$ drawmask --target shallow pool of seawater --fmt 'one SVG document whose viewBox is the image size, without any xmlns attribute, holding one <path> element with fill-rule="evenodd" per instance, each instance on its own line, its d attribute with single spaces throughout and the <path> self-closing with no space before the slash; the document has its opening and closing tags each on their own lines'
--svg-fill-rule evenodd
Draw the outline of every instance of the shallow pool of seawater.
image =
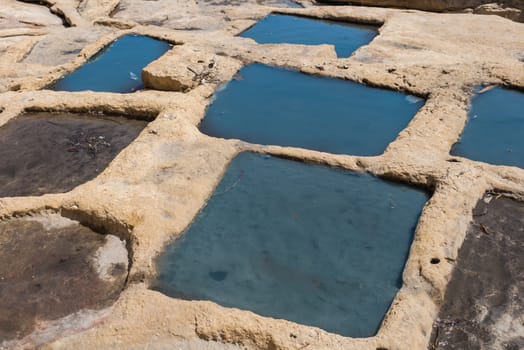
<svg viewBox="0 0 524 350">
<path fill-rule="evenodd" d="M 207 135 L 224 138 L 234 138 L 258 144 L 290 146 L 340 154 L 348 154 L 366 156 L 380 155 L 406 126 L 424 103 L 422 99 L 399 92 L 371 87 L 356 83 L 337 79 L 307 75 L 295 71 L 258 64 L 253 64 L 242 69 L 236 77 L 217 93 L 200 126 L 200 130 Z"/>
<path fill-rule="evenodd" d="M 125 35 L 115 41 L 95 55 L 92 59 L 75 71 L 62 78 L 49 87 L 51 90 L 66 91 L 79 91 L 90 90 L 100 92 L 129 93 L 145 88 L 141 76 L 142 69 L 151 62 L 157 59 L 172 47 L 169 43 L 159 40 L 144 36 L 134 35 Z"/>
<path fill-rule="evenodd" d="M 346 336 L 365 337 L 375 335 L 395 295 L 401 286 L 401 276 L 419 216 L 428 196 L 424 191 L 400 184 L 388 182 L 363 173 L 357 173 L 251 153 L 242 153 L 233 160 L 210 200 L 184 234 L 169 245 L 156 261 L 159 275 L 154 288 L 168 295 L 187 299 L 210 300 L 224 306 L 250 310 L 262 315 L 314 326 Z"/>
<path fill-rule="evenodd" d="M 480 93 L 473 97 L 471 109 L 468 114 L 468 121 L 459 141 L 453 147 L 450 154 L 498 165 L 509 165 L 524 168 L 524 92 L 497 87 L 486 92 Z"/>
<path fill-rule="evenodd" d="M 254 39 L 258 44 L 277 43 L 282 43 L 311 45 L 330 44 L 334 45 L 338 57 L 348 57 L 361 46 L 366 45 L 377 35 L 377 27 L 368 25 L 354 24 L 294 16 L 276 14 L 267 16 L 261 20 L 255 25 L 241 34 L 242 37 Z"/>
</svg>

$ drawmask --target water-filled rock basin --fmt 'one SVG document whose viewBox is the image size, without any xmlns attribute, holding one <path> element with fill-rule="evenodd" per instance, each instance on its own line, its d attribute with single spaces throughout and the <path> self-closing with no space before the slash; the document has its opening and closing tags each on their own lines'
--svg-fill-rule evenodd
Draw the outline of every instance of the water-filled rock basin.
<svg viewBox="0 0 524 350">
<path fill-rule="evenodd" d="M 157 259 L 158 276 L 154 288 L 170 296 L 188 299 L 210 300 L 224 306 L 249 310 L 264 316 L 279 318 L 317 327 L 346 336 L 365 337 L 375 334 L 402 282 L 401 276 L 419 216 L 428 196 L 424 191 L 404 185 L 385 181 L 369 175 L 250 153 L 242 153 L 232 161 L 210 200 L 183 235 L 171 243 Z"/>
<path fill-rule="evenodd" d="M 203 133 L 215 137 L 239 139 L 253 143 L 270 145 L 291 146 L 333 153 L 369 156 L 380 155 L 406 126 L 424 103 L 422 99 L 396 91 L 369 87 L 361 84 L 337 79 L 307 75 L 295 71 L 258 64 L 253 64 L 242 69 L 237 76 L 215 95 L 214 101 L 207 110 L 204 118 L 199 127 Z"/>
<path fill-rule="evenodd" d="M 450 154 L 498 165 L 509 165 L 524 168 L 524 115 L 523 111 L 524 101 L 524 92 L 498 87 L 496 87 L 488 91 L 477 94 L 472 100 L 472 105 L 468 114 L 468 121 L 459 141 L 453 147 Z"/>
<path fill-rule="evenodd" d="M 282 43 L 312 45 L 329 44 L 334 45 L 338 57 L 348 57 L 360 47 L 369 43 L 377 34 L 377 27 L 368 25 L 355 24 L 287 15 L 274 14 L 266 17 L 261 20 L 256 24 L 241 34 L 242 37 L 251 38 L 260 44 L 273 43 Z"/>
<path fill-rule="evenodd" d="M 128 93 L 145 88 L 141 76 L 142 69 L 151 62 L 157 59 L 172 47 L 169 43 L 145 36 L 133 35 L 126 35 L 113 42 L 105 48 L 100 51 L 85 64 L 78 69 L 68 74 L 50 86 L 49 88 L 53 90 L 64 91 L 80 91 L 89 90 L 101 92 Z"/>
</svg>

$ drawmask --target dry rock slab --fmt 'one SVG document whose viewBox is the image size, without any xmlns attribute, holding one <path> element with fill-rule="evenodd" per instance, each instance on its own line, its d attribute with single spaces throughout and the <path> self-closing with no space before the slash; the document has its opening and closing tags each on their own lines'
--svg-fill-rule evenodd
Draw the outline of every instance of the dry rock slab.
<svg viewBox="0 0 524 350">
<path fill-rule="evenodd" d="M 524 0 L 504 0 L 496 2 L 488 0 L 357 0 L 318 0 L 319 3 L 369 6 L 391 7 L 411 9 L 436 12 L 461 11 L 469 11 L 478 14 L 486 14 L 497 15 L 517 21 L 524 22 Z"/>
<path fill-rule="evenodd" d="M 241 67 L 241 63 L 234 59 L 217 55 L 211 52 L 182 45 L 174 48 L 169 52 L 157 60 L 148 65 L 142 72 L 142 79 L 146 87 L 157 90 L 172 91 L 186 91 L 206 83 L 218 83 L 229 81 Z"/>
</svg>

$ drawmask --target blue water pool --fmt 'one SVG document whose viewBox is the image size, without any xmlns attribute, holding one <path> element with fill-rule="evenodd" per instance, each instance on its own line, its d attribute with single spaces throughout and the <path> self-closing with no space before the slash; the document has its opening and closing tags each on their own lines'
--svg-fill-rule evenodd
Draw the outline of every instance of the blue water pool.
<svg viewBox="0 0 524 350">
<path fill-rule="evenodd" d="M 265 316 L 285 319 L 322 328 L 345 336 L 366 337 L 375 334 L 395 295 L 401 286 L 401 276 L 419 216 L 428 196 L 424 191 L 400 184 L 388 182 L 363 173 L 356 173 L 251 153 L 242 153 L 232 161 L 219 185 L 207 204 L 184 234 L 169 245 L 156 261 L 159 274 L 154 288 L 168 295 L 187 299 L 210 300 L 225 306 L 249 310 Z"/>
<path fill-rule="evenodd" d="M 460 140 L 452 147 L 451 154 L 498 165 L 508 165 L 524 168 L 524 92 L 498 87 L 486 92 L 478 94 L 473 98 L 471 108 L 468 115 L 468 121 Z"/>
<path fill-rule="evenodd" d="M 285 15 L 270 15 L 259 21 L 256 25 L 241 34 L 242 37 L 252 38 L 258 43 L 262 44 L 271 43 L 282 43 L 312 45 L 331 44 L 335 46 L 338 57 L 348 57 L 356 50 L 360 47 L 369 43 L 377 34 L 377 27 L 368 25 L 351 24 L 339 22 L 313 19 L 309 18 Z"/>
<path fill-rule="evenodd" d="M 424 103 L 422 99 L 399 92 L 371 87 L 343 80 L 307 75 L 294 71 L 257 64 L 253 64 L 242 69 L 236 79 L 232 81 L 223 89 L 217 93 L 200 126 L 200 130 L 207 135 L 224 138 L 236 138 L 253 143 L 300 147 L 315 150 L 334 153 L 370 156 L 382 154 L 387 146 L 409 122 Z"/>
<path fill-rule="evenodd" d="M 62 78 L 49 87 L 51 90 L 68 91 L 80 91 L 89 90 L 101 92 L 127 93 L 136 91 L 144 88 L 141 76 L 142 69 L 150 63 L 158 58 L 172 48 L 169 43 L 144 36 L 134 35 L 126 35 L 115 41 L 95 55 L 91 60 L 75 71 Z"/>
</svg>

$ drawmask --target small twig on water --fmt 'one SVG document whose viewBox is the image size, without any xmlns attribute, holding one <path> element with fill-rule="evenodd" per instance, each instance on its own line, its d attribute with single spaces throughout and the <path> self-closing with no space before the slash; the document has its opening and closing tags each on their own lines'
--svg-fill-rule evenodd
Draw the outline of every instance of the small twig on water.
<svg viewBox="0 0 524 350">
<path fill-rule="evenodd" d="M 238 184 L 241 180 L 244 175 L 244 170 L 241 170 L 239 177 L 237 178 L 235 182 L 223 191 L 219 193 L 214 194 L 216 195 L 222 195 L 228 192 L 238 185 Z"/>
</svg>

